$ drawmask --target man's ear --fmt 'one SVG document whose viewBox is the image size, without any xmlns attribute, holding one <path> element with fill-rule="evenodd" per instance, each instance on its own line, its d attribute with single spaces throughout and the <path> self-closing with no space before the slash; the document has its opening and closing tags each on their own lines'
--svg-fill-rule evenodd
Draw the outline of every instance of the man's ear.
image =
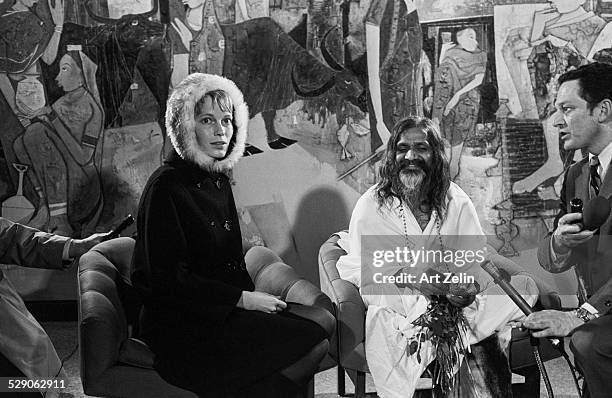
<svg viewBox="0 0 612 398">
<path fill-rule="evenodd" d="M 598 118 L 598 122 L 602 123 L 607 122 L 612 122 L 612 100 L 607 98 L 601 101 L 598 105 L 599 109 Z"/>
</svg>

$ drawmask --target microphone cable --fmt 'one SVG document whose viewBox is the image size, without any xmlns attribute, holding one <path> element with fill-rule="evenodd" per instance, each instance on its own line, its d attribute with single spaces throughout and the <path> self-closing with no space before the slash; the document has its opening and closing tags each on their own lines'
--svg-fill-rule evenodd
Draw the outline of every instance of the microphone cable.
<svg viewBox="0 0 612 398">
<path fill-rule="evenodd" d="M 522 311 L 527 316 L 535 311 L 531 307 L 509 282 L 510 277 L 505 270 L 500 270 L 491 260 L 481 266 L 493 279 L 494 281 Z M 537 365 L 545 385 L 547 392 L 549 398 L 554 398 L 551 383 L 541 358 L 541 354 L 539 344 L 539 339 L 530 335 L 530 342 L 532 346 Z M 553 337 L 547 338 L 551 343 L 561 354 L 568 364 L 578 393 L 580 398 L 582 395 L 582 391 L 579 385 L 578 379 L 576 375 L 577 371 L 564 348 L 562 339 Z"/>
<path fill-rule="evenodd" d="M 544 382 L 547 393 L 548 398 L 554 398 L 554 395 L 548 374 L 541 358 L 540 345 L 539 339 L 534 337 L 530 335 L 530 343 L 532 347 L 537 366 Z"/>
</svg>

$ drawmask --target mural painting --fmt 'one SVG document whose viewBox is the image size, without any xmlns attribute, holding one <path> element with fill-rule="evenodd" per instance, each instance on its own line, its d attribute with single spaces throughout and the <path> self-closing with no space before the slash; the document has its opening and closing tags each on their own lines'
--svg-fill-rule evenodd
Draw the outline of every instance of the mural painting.
<svg viewBox="0 0 612 398">
<path fill-rule="evenodd" d="M 554 99 L 555 92 L 552 84 L 559 75 L 570 68 L 590 61 L 598 51 L 609 47 L 612 37 L 612 29 L 602 17 L 585 10 L 583 0 L 553 1 L 547 6 L 535 10 L 528 17 L 526 26 L 511 29 L 503 46 L 504 61 L 508 64 L 513 84 L 518 85 L 517 79 L 528 73 L 527 81 L 533 89 L 530 93 L 521 91 L 518 98 L 523 118 L 539 118 L 542 122 L 547 152 L 546 162 L 531 174 L 513 184 L 514 193 L 531 192 L 548 179 L 557 177 L 562 173 L 564 161 L 568 156 L 560 151 L 551 116 L 554 111 L 552 103 Z M 501 14 L 513 13 L 512 6 L 505 6 L 506 10 L 499 10 Z M 532 109 L 530 114 L 526 109 Z"/>
<path fill-rule="evenodd" d="M 491 0 L 417 0 L 415 1 L 419 14 L 420 20 L 427 23 L 437 21 L 449 21 L 468 18 L 480 17 L 492 14 L 492 8 L 495 2 Z"/>
<path fill-rule="evenodd" d="M 556 130 L 551 124 L 556 78 L 564 71 L 598 57 L 609 57 L 610 31 L 605 2 L 566 0 L 532 3 L 522 0 L 500 2 L 467 0 L 449 2 L 416 0 L 201 0 L 139 1 L 5 0 L 0 2 L 0 156 L 0 195 L 3 216 L 42 229 L 76 237 L 111 228 L 128 213 L 135 212 L 144 183 L 170 149 L 164 126 L 165 102 L 171 89 L 190 72 L 220 73 L 235 81 L 244 93 L 250 110 L 249 143 L 244 159 L 234 176 L 243 232 L 249 243 L 270 245 L 292 262 L 301 263 L 310 279 L 315 280 L 316 245 L 308 243 L 347 227 L 349 214 L 358 196 L 374 183 L 379 159 L 396 121 L 409 114 L 427 115 L 438 123 L 447 141 L 453 179 L 474 199 L 485 231 L 498 238 L 497 246 L 508 256 L 530 250 L 548 227 L 558 199 L 557 180 L 565 164 L 581 154 L 567 154 L 560 150 Z M 315 232 L 304 230 L 305 211 L 325 214 Z M 320 193 L 334 192 L 335 205 L 322 209 L 309 201 L 325 202 Z M 159 20 L 161 15 L 169 15 L 168 24 Z"/>
<path fill-rule="evenodd" d="M 459 162 L 465 140 L 474 136 L 477 123 L 479 119 L 481 96 L 487 65 L 487 52 L 481 48 L 489 48 L 488 39 L 485 35 L 486 29 L 481 26 L 469 27 L 465 23 L 457 27 L 434 27 L 440 36 L 437 43 L 441 53 L 435 54 L 438 61 L 438 65 L 433 81 L 433 99 L 431 113 L 431 118 L 439 125 L 444 138 L 448 141 L 450 148 L 449 154 L 451 179 L 455 179 L 459 173 Z M 476 30 L 480 32 L 481 40 L 479 45 Z M 456 38 L 452 42 L 453 33 Z"/>
</svg>

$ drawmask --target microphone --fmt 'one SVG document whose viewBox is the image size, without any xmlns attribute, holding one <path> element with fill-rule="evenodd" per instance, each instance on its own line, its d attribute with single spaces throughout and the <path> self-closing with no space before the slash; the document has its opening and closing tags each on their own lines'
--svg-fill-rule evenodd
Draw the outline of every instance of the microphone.
<svg viewBox="0 0 612 398">
<path fill-rule="evenodd" d="M 583 209 L 583 222 L 585 229 L 591 230 L 595 230 L 601 227 L 605 223 L 609 216 L 611 211 L 611 206 L 609 201 L 604 196 L 597 196 L 586 203 Z"/>
<path fill-rule="evenodd" d="M 529 315 L 534 312 L 532 308 L 508 281 L 503 275 L 508 273 L 503 272 L 490 260 L 482 265 L 482 268 L 492 277 L 494 281 L 520 309 L 525 315 Z M 554 347 L 560 347 L 560 340 L 556 338 L 549 339 Z"/>
<path fill-rule="evenodd" d="M 116 228 L 110 231 L 109 235 L 104 239 L 101 241 L 105 241 L 117 238 L 121 233 L 124 230 L 132 224 L 133 224 L 135 220 L 131 214 L 128 214 Z"/>
<path fill-rule="evenodd" d="M 573 213 L 582 213 L 583 209 L 583 201 L 579 198 L 574 198 L 570 200 L 570 212 Z"/>
<path fill-rule="evenodd" d="M 511 284 L 507 281 L 502 272 L 493 262 L 489 260 L 481 267 L 493 278 L 494 282 L 502 288 L 502 289 L 509 297 L 521 310 L 525 315 L 529 315 L 534 312 L 531 307 Z"/>
</svg>

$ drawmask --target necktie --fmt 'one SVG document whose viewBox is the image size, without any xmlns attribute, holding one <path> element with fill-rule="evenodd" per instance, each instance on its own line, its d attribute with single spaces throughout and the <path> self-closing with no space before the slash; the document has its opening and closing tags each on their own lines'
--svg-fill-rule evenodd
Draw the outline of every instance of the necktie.
<svg viewBox="0 0 612 398">
<path fill-rule="evenodd" d="M 599 191 L 601 184 L 601 179 L 598 171 L 599 161 L 598 156 L 593 156 L 590 161 L 590 184 L 593 189 L 596 197 L 599 193 Z"/>
</svg>

